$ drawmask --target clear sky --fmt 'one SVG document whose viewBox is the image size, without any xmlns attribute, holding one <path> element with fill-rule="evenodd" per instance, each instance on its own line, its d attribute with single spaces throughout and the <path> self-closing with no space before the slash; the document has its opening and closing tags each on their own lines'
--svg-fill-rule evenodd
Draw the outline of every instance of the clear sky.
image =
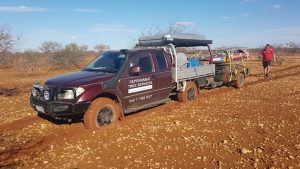
<svg viewBox="0 0 300 169">
<path fill-rule="evenodd" d="M 22 35 L 23 42 L 19 49 L 37 49 L 40 44 L 45 41 L 55 41 L 60 42 L 64 45 L 73 42 L 77 43 L 81 45 L 86 44 L 91 50 L 97 44 L 101 43 L 109 45 L 112 49 L 126 48 L 140 35 L 154 25 L 165 27 L 171 23 L 184 25 L 190 30 L 195 30 L 200 33 L 206 35 L 207 39 L 213 39 L 213 47 L 233 46 L 256 47 L 262 46 L 267 43 L 274 44 L 283 44 L 287 42 L 293 42 L 300 43 L 300 19 L 298 18 L 300 9 L 300 0 L 104 0 L 0 0 L 0 25 L 9 25 L 13 33 Z"/>
</svg>

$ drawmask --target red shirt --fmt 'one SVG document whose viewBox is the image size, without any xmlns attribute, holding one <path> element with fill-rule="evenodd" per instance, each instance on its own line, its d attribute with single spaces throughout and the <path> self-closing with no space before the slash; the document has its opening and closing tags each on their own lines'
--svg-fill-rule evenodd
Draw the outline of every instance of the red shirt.
<svg viewBox="0 0 300 169">
<path fill-rule="evenodd" d="M 263 60 L 266 61 L 271 61 L 274 54 L 274 53 L 272 48 L 268 48 L 264 50 L 261 52 L 261 53 L 263 57 Z"/>
</svg>

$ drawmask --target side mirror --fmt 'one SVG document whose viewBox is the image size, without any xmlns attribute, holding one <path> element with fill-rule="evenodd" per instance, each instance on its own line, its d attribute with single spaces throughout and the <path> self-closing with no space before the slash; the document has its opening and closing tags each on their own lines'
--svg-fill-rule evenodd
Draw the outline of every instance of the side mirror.
<svg viewBox="0 0 300 169">
<path fill-rule="evenodd" d="M 130 68 L 130 75 L 136 76 L 141 72 L 141 68 L 138 66 L 134 66 Z"/>
</svg>

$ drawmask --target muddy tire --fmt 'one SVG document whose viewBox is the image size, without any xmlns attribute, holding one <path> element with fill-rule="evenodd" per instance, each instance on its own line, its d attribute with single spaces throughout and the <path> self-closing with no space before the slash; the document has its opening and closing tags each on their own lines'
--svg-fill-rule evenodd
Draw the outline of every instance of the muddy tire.
<svg viewBox="0 0 300 169">
<path fill-rule="evenodd" d="M 87 111 L 84 115 L 84 124 L 86 128 L 96 130 L 94 129 L 98 129 L 101 126 L 112 123 L 118 120 L 119 120 L 121 111 L 119 105 L 114 101 L 108 98 L 99 98 L 94 100 Z"/>
<path fill-rule="evenodd" d="M 178 101 L 181 102 L 188 102 L 188 101 L 196 99 L 198 94 L 198 90 L 197 86 L 194 81 L 189 81 L 189 83 L 188 81 L 184 92 L 179 92 L 177 96 Z"/>
<path fill-rule="evenodd" d="M 238 89 L 242 88 L 244 86 L 245 82 L 245 77 L 243 73 L 238 73 L 236 76 L 236 80 L 234 82 L 233 86 Z"/>
</svg>

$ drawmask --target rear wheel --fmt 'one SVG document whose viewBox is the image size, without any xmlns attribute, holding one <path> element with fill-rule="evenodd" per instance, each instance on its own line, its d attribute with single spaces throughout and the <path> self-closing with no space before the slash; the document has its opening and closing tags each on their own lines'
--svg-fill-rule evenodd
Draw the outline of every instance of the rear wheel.
<svg viewBox="0 0 300 169">
<path fill-rule="evenodd" d="M 185 102 L 196 99 L 196 98 L 198 94 L 198 89 L 196 84 L 194 83 L 196 82 L 190 81 L 189 82 L 188 81 L 184 92 L 179 92 L 178 95 L 178 101 L 183 102 Z"/>
<path fill-rule="evenodd" d="M 84 115 L 84 124 L 86 128 L 91 129 L 96 129 L 103 125 L 110 124 L 114 122 L 120 118 L 120 108 L 118 104 L 114 101 L 108 98 L 99 98 L 95 100 L 94 100 L 91 105 L 87 111 Z"/>
<path fill-rule="evenodd" d="M 245 83 L 245 77 L 243 73 L 238 73 L 236 76 L 236 80 L 234 82 L 234 87 L 239 89 L 243 87 Z"/>
</svg>

